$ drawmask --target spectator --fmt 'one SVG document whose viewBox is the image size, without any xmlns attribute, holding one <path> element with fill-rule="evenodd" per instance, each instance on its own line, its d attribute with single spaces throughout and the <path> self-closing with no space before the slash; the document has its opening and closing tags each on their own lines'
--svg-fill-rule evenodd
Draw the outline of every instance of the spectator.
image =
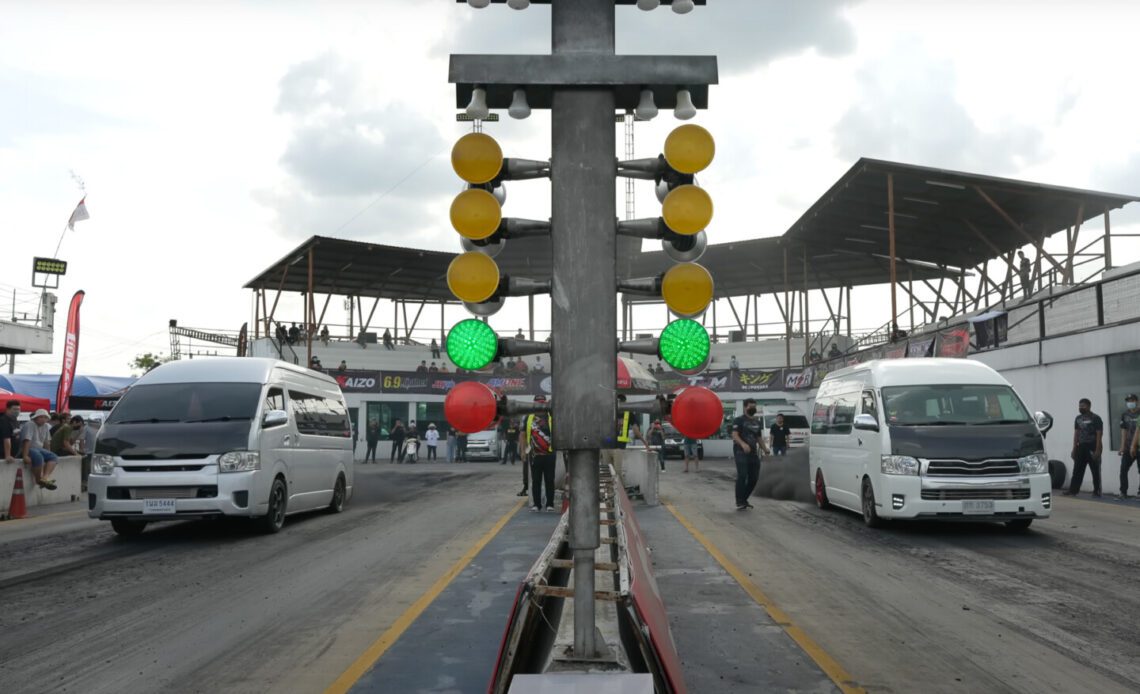
<svg viewBox="0 0 1140 694">
<path fill-rule="evenodd" d="M 829 349 L 828 356 L 830 358 L 836 358 L 842 356 L 842 353 L 838 346 L 836 342 L 832 342 Z"/>
<path fill-rule="evenodd" d="M 330 341 L 330 333 L 327 326 L 322 326 L 319 336 L 322 343 L 327 346 Z"/>
<path fill-rule="evenodd" d="M 294 321 L 289 329 L 288 334 L 288 341 L 290 345 L 297 345 L 300 341 L 300 330 Z"/>
<path fill-rule="evenodd" d="M 310 368 L 314 370 L 321 370 L 323 366 L 318 355 L 312 355 L 310 363 Z"/>
<path fill-rule="evenodd" d="M 10 464 L 18 462 L 18 458 L 21 454 L 20 426 L 18 420 L 20 409 L 20 403 L 16 400 L 8 400 L 4 412 L 0 414 L 0 453 L 3 457 L 5 463 Z"/>
<path fill-rule="evenodd" d="M 1024 296 L 1027 297 L 1031 294 L 1032 289 L 1031 274 L 1031 269 L 1030 262 L 1023 251 L 1018 250 L 1019 262 L 1019 274 Z"/>
<path fill-rule="evenodd" d="M 526 374 L 529 370 L 528 364 L 524 360 L 520 358 L 515 365 L 515 370 L 521 374 Z"/>
<path fill-rule="evenodd" d="M 752 508 L 749 499 L 756 486 L 760 470 L 760 451 L 768 452 L 763 440 L 761 420 L 756 417 L 757 408 L 755 399 L 749 398 L 744 400 L 745 414 L 734 419 L 732 433 L 734 458 L 737 470 L 736 487 L 736 510 L 744 510 Z"/>
<path fill-rule="evenodd" d="M 815 362 L 821 359 L 820 353 L 813 347 L 812 347 L 809 354 L 809 362 Z"/>
<path fill-rule="evenodd" d="M 665 434 L 660 420 L 655 420 L 652 424 L 649 431 L 649 445 L 656 447 L 657 457 L 661 471 L 665 471 Z"/>
<path fill-rule="evenodd" d="M 521 340 L 526 339 L 526 337 L 522 329 L 520 328 L 517 333 L 515 337 Z"/>
<path fill-rule="evenodd" d="M 73 416 L 56 430 L 51 436 L 50 450 L 58 456 L 75 456 L 81 454 L 75 444 L 76 438 L 81 435 L 84 422 L 81 416 Z"/>
<path fill-rule="evenodd" d="M 661 374 L 665 373 L 665 370 L 661 363 L 662 362 L 658 362 L 654 371 L 655 374 Z"/>
<path fill-rule="evenodd" d="M 446 362 L 440 364 L 439 371 L 441 373 L 448 373 L 449 371 Z"/>
<path fill-rule="evenodd" d="M 366 430 L 366 452 L 363 463 L 368 464 L 370 457 L 372 464 L 376 464 L 376 451 L 381 434 L 380 426 L 377 419 L 370 420 Z"/>
<path fill-rule="evenodd" d="M 1121 435 L 1120 499 L 1130 499 L 1128 492 L 1128 474 L 1133 463 L 1137 458 L 1137 418 L 1140 413 L 1137 408 L 1137 394 L 1129 394 L 1126 398 L 1126 411 L 1122 414 L 1120 422 Z"/>
<path fill-rule="evenodd" d="M 347 366 L 346 362 L 343 358 L 339 365 L 337 370 L 339 374 L 344 374 L 347 370 Z"/>
<path fill-rule="evenodd" d="M 684 470 L 685 473 L 689 472 L 689 463 L 693 463 L 695 472 L 699 472 L 699 440 L 685 436 L 683 440 Z"/>
<path fill-rule="evenodd" d="M 771 451 L 773 456 L 782 456 L 786 454 L 788 438 L 790 434 L 790 429 L 786 424 L 783 414 L 777 414 L 775 423 L 770 427 L 771 445 Z"/>
<path fill-rule="evenodd" d="M 20 432 L 21 448 L 22 457 L 25 463 L 31 466 L 33 477 L 37 485 L 52 490 L 58 488 L 51 476 L 57 464 L 58 457 L 48 449 L 50 438 L 50 430 L 48 425 L 49 413 L 45 410 L 41 409 L 36 411 L 30 420 L 23 425 Z"/>
<path fill-rule="evenodd" d="M 541 355 L 537 355 L 535 359 L 535 363 L 531 368 L 532 372 L 541 373 L 545 371 L 544 363 L 543 365 Z"/>
<path fill-rule="evenodd" d="M 899 328 L 897 322 L 892 322 L 891 339 L 892 343 L 906 338 L 907 333 Z"/>
<path fill-rule="evenodd" d="M 286 328 L 279 322 L 277 322 L 275 332 L 276 338 L 279 344 L 285 344 L 288 340 L 288 334 Z"/>
<path fill-rule="evenodd" d="M 426 360 L 422 360 L 420 365 L 417 366 L 416 371 L 418 373 L 427 373 L 428 370 Z"/>
<path fill-rule="evenodd" d="M 386 329 L 383 335 L 383 343 L 385 348 L 391 350 L 395 349 L 392 336 L 390 330 Z"/>
<path fill-rule="evenodd" d="M 519 460 L 519 449 L 518 445 L 519 435 L 519 426 L 517 420 L 508 418 L 505 435 L 505 446 L 503 458 L 503 465 L 508 461 L 513 465 Z"/>
<path fill-rule="evenodd" d="M 430 423 L 425 434 L 425 439 L 427 447 L 427 460 L 437 460 L 437 447 L 439 439 L 439 434 L 435 424 L 434 423 Z"/>
<path fill-rule="evenodd" d="M 736 356 L 732 355 L 730 359 L 729 368 L 733 371 L 739 371 L 739 363 Z"/>
<path fill-rule="evenodd" d="M 51 412 L 49 420 L 49 430 L 51 435 L 54 435 L 63 424 L 64 419 L 60 412 Z"/>
<path fill-rule="evenodd" d="M 1093 497 L 1101 497 L 1101 472 L 1100 468 L 1102 449 L 1103 421 L 1099 416 L 1091 412 L 1091 401 L 1083 397 L 1078 404 L 1079 413 L 1075 420 L 1073 443 L 1071 455 L 1074 465 L 1070 487 L 1063 494 L 1067 496 L 1075 496 L 1079 493 L 1083 480 L 1086 467 L 1091 468 L 1094 486 Z"/>
<path fill-rule="evenodd" d="M 468 435 L 462 432 L 458 432 L 457 441 L 457 460 L 462 463 L 467 463 L 467 457 Z"/>
<path fill-rule="evenodd" d="M 403 446 L 407 433 L 400 419 L 396 419 L 389 436 L 392 444 L 390 456 L 390 464 L 395 461 Z"/>
<path fill-rule="evenodd" d="M 441 354 L 439 345 L 436 339 L 433 338 L 430 343 L 431 357 L 434 359 L 441 359 Z"/>
<path fill-rule="evenodd" d="M 457 432 L 454 428 L 449 426 L 447 433 L 447 461 L 451 463 L 455 462 L 457 451 Z"/>
<path fill-rule="evenodd" d="M 428 369 L 429 374 L 430 373 L 438 373 L 439 369 L 435 362 L 433 361 L 430 365 Z"/>
<path fill-rule="evenodd" d="M 513 358 L 508 358 L 508 361 L 506 362 L 505 369 L 508 373 L 516 371 L 516 363 Z"/>
</svg>

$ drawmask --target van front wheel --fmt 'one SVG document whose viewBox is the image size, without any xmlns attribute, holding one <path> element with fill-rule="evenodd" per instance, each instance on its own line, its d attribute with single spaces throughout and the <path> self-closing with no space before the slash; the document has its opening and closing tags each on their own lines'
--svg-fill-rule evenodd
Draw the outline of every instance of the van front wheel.
<svg viewBox="0 0 1140 694">
<path fill-rule="evenodd" d="M 864 477 L 862 488 L 862 508 L 864 521 L 867 527 L 874 528 L 881 527 L 883 522 L 877 513 L 876 504 L 873 487 L 869 479 Z"/>
<path fill-rule="evenodd" d="M 274 479 L 270 492 L 267 507 L 267 513 L 258 520 L 258 527 L 264 532 L 270 534 L 279 532 L 283 526 L 285 517 L 287 500 L 285 482 L 279 477 Z"/>
<path fill-rule="evenodd" d="M 338 475 L 334 488 L 333 495 L 328 510 L 331 513 L 339 513 L 343 511 L 346 495 L 346 483 L 343 475 Z"/>
<path fill-rule="evenodd" d="M 817 505 L 821 510 L 825 510 L 830 509 L 831 505 L 828 499 L 823 475 L 821 469 L 817 469 L 817 473 L 815 479 L 815 498 Z"/>
</svg>

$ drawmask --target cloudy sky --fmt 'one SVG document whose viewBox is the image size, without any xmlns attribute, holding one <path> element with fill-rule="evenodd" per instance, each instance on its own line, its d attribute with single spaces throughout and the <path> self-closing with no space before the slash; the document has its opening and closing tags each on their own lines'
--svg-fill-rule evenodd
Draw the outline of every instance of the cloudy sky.
<svg viewBox="0 0 1140 694">
<path fill-rule="evenodd" d="M 59 255 L 72 263 L 60 291 L 61 314 L 72 291 L 86 289 L 80 372 L 121 376 L 140 351 L 169 351 L 166 323 L 233 330 L 252 317 L 252 298 L 241 285 L 314 233 L 444 251 L 457 247 L 445 211 L 458 187 L 446 153 L 465 128 L 454 121 L 454 90 L 446 81 L 449 52 L 548 52 L 549 8 L 474 10 L 447 0 L 347 0 L 318 3 L 283 0 L 0 1 L 0 304 L 7 318 L 12 287 L 28 290 L 31 257 L 51 254 L 81 192 L 72 171 L 85 182 L 91 218 L 66 235 Z M 861 156 L 1140 195 L 1140 91 L 1135 88 L 1134 32 L 1140 21 L 1140 3 L 1129 0 L 795 0 L 711 0 L 687 16 L 622 8 L 618 11 L 618 52 L 718 54 L 722 81 L 711 93 L 711 109 L 696 118 L 718 138 L 718 161 L 701 179 L 718 205 L 711 242 L 779 235 Z M 549 156 L 549 118 L 537 112 L 530 120 L 487 124 L 509 155 L 537 159 Z M 505 214 L 544 219 L 550 211 L 547 182 L 513 183 Z M 638 156 L 653 156 L 675 120 L 663 117 L 638 127 Z M 59 356 L 19 357 L 19 372 L 58 372 Z M 1117 265 L 1140 259 L 1140 247 L 1124 238 L 1113 247 Z M 1140 233 L 1140 211 L 1114 216 L 1114 231 Z M 651 190 L 643 185 L 636 200 L 640 214 L 656 214 Z M 513 331 L 519 307 L 509 303 L 498 323 Z M 885 317 L 855 313 L 856 324 L 875 328 Z"/>
</svg>

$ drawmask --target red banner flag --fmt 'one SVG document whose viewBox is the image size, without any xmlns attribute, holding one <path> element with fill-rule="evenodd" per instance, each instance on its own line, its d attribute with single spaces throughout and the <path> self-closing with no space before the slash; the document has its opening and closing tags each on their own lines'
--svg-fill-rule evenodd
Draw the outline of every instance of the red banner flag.
<svg viewBox="0 0 1140 694">
<path fill-rule="evenodd" d="M 69 401 L 75 376 L 78 353 L 80 324 L 79 317 L 79 311 L 85 292 L 81 290 L 75 293 L 71 301 L 68 315 L 66 339 L 64 347 L 62 368 L 56 395 L 55 404 L 56 411 L 65 412 L 69 410 Z"/>
</svg>

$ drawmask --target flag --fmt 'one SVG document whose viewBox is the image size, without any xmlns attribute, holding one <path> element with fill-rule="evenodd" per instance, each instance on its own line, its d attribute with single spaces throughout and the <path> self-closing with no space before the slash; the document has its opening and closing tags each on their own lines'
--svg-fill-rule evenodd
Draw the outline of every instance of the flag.
<svg viewBox="0 0 1140 694">
<path fill-rule="evenodd" d="M 74 223 L 89 219 L 89 215 L 85 205 L 85 195 L 78 204 L 69 219 L 68 224 L 69 230 L 74 230 Z"/>
<path fill-rule="evenodd" d="M 67 329 L 62 368 L 56 395 L 55 406 L 58 412 L 69 412 L 69 402 L 75 375 L 78 354 L 79 340 L 79 311 L 85 292 L 81 290 L 75 293 L 71 301 L 67 322 Z"/>
</svg>

